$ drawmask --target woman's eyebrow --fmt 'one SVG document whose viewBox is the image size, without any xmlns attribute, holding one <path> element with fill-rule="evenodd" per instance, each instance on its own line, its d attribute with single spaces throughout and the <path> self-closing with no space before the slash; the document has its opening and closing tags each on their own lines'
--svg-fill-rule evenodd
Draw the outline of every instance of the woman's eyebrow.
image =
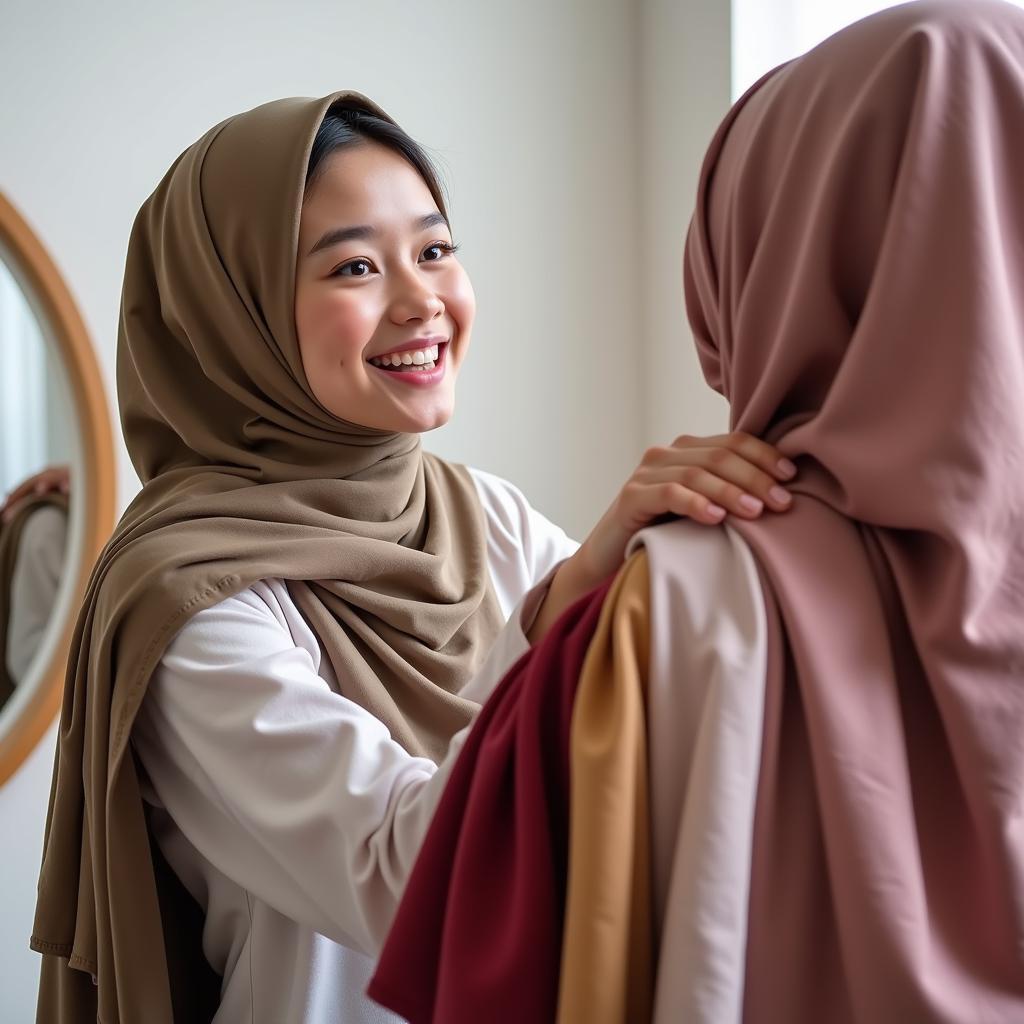
<svg viewBox="0 0 1024 1024">
<path fill-rule="evenodd" d="M 373 227 L 366 225 L 344 228 L 335 228 L 328 231 L 316 242 L 307 255 L 311 256 L 324 249 L 347 241 L 367 239 L 374 236 L 376 232 Z M 420 218 L 414 222 L 414 230 L 424 230 L 430 227 L 441 225 L 449 227 L 447 219 L 441 212 L 435 211 Z"/>
<path fill-rule="evenodd" d="M 421 230 L 431 227 L 441 225 L 450 228 L 450 226 L 446 216 L 438 210 L 421 218 L 417 223 L 417 228 Z"/>
<path fill-rule="evenodd" d="M 345 228 L 336 228 L 328 231 L 314 244 L 307 256 L 312 256 L 323 249 L 351 240 L 357 240 L 371 237 L 376 233 L 372 227 L 363 225 Z"/>
</svg>

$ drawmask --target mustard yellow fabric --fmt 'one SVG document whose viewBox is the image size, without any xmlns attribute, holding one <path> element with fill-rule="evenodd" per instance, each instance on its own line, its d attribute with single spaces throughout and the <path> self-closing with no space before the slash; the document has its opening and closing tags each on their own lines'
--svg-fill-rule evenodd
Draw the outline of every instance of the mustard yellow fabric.
<svg viewBox="0 0 1024 1024">
<path fill-rule="evenodd" d="M 571 799 L 568 885 L 557 1024 L 635 1024 L 651 1019 L 654 977 L 650 870 L 646 703 L 650 643 L 649 570 L 646 552 L 640 550 L 624 567 L 610 592 L 583 667 L 574 708 L 570 739 Z"/>
</svg>

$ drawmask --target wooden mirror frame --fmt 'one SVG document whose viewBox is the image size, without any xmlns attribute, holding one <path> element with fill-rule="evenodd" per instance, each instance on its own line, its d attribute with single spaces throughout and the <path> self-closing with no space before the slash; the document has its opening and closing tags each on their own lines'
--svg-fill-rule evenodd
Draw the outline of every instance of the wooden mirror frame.
<svg viewBox="0 0 1024 1024">
<path fill-rule="evenodd" d="M 113 441 L 106 397 L 98 364 L 85 324 L 61 275 L 37 236 L 12 204 L 0 192 L 0 242 L 18 264 L 19 274 L 32 290 L 35 303 L 47 318 L 43 329 L 55 345 L 66 370 L 75 423 L 80 435 L 81 459 L 72 494 L 72 514 L 81 518 L 78 564 L 67 568 L 75 575 L 69 610 L 48 664 L 44 666 L 29 700 L 23 704 L 0 738 L 0 786 L 7 782 L 37 745 L 60 708 L 70 642 L 92 567 L 113 529 L 115 509 L 115 478 Z"/>
</svg>

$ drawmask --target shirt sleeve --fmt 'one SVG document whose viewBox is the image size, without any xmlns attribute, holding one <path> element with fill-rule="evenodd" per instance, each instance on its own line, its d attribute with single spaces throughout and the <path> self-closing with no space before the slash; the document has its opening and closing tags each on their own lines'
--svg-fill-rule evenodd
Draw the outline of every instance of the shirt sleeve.
<svg viewBox="0 0 1024 1024">
<path fill-rule="evenodd" d="M 565 559 L 575 553 L 579 544 L 537 510 L 532 507 L 519 489 L 503 478 L 471 468 L 488 524 L 488 557 L 493 580 L 506 617 L 530 589 L 542 581 Z"/>
<path fill-rule="evenodd" d="M 525 634 L 532 624 L 557 567 L 578 549 L 578 543 L 567 536 L 564 531 L 531 506 L 519 489 L 500 477 L 470 468 L 485 515 L 488 531 L 488 561 L 495 591 L 507 624 L 494 645 L 491 657 L 508 667 L 531 646 Z M 474 676 L 461 692 L 461 696 L 480 704 L 484 703 L 501 677 L 484 672 Z"/>
<path fill-rule="evenodd" d="M 348 947 L 373 955 L 379 948 L 468 727 L 455 736 L 441 765 L 408 754 L 373 715 L 334 691 L 318 673 L 309 652 L 298 645 L 264 599 L 252 588 L 195 615 L 172 642 L 153 676 L 133 731 L 133 743 L 151 792 L 194 848 L 223 874 L 283 914 Z M 521 650 L 508 628 L 481 668 L 476 682 L 489 694 Z"/>
</svg>

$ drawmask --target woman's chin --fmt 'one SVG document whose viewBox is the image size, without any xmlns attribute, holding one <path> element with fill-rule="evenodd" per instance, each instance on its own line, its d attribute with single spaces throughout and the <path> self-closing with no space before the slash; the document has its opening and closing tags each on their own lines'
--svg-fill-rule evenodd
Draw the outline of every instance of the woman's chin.
<svg viewBox="0 0 1024 1024">
<path fill-rule="evenodd" d="M 449 400 L 429 403 L 416 403 L 415 405 L 393 410 L 392 414 L 385 414 L 374 419 L 373 427 L 390 432 L 417 434 L 429 432 L 447 424 L 451 418 L 454 406 Z"/>
<path fill-rule="evenodd" d="M 428 415 L 413 416 L 409 418 L 408 424 L 402 432 L 411 433 L 426 433 L 444 426 L 450 421 L 453 409 L 449 407 L 442 410 L 437 410 Z"/>
</svg>

